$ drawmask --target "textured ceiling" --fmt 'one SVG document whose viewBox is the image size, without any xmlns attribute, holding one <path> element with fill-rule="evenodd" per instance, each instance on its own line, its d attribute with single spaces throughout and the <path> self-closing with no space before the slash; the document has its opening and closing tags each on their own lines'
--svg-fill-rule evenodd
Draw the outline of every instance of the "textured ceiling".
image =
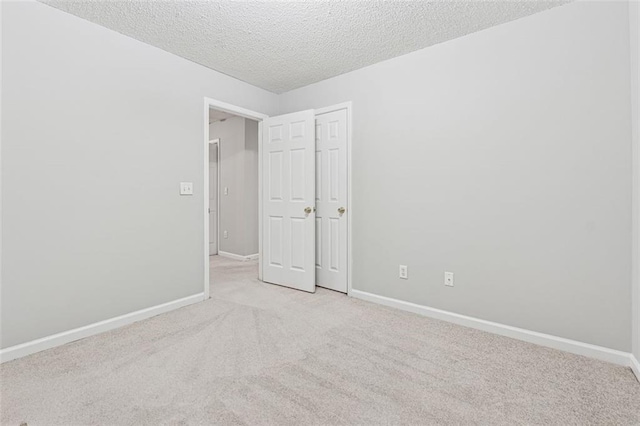
<svg viewBox="0 0 640 426">
<path fill-rule="evenodd" d="M 50 5 L 272 92 L 281 93 L 416 50 L 538 12 L 562 4 L 567 1 L 383 1 L 207 1 L 39 0 Z"/>
</svg>

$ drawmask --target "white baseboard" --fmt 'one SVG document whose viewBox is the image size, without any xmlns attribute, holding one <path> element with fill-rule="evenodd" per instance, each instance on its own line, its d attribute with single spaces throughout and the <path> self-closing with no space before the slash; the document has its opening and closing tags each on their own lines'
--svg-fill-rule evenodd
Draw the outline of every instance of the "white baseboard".
<svg viewBox="0 0 640 426">
<path fill-rule="evenodd" d="M 639 382 L 640 380 L 640 363 L 638 359 L 632 354 L 630 355 L 631 361 L 631 368 Z"/>
<path fill-rule="evenodd" d="M 548 347 L 609 362 L 627 367 L 631 365 L 631 354 L 616 350 L 577 341 L 515 327 L 471 317 L 433 308 L 352 289 L 350 296 L 363 300 L 403 310 L 429 317 L 488 332 Z"/>
<path fill-rule="evenodd" d="M 136 322 L 189 305 L 199 302 L 204 300 L 204 292 L 194 295 L 140 310 L 85 326 L 63 332 L 0 350 L 0 364 L 9 361 L 78 340 Z"/>
<path fill-rule="evenodd" d="M 236 260 L 243 261 L 255 260 L 259 258 L 259 254 L 258 253 L 249 255 L 240 255 L 232 253 L 221 251 L 219 251 L 218 254 L 220 256 Z"/>
</svg>

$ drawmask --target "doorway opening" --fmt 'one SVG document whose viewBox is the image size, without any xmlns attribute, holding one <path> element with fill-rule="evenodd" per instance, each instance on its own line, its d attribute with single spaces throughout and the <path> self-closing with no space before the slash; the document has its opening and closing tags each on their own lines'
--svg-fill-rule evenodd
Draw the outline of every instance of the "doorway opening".
<svg viewBox="0 0 640 426">
<path fill-rule="evenodd" d="M 240 234 L 245 231 L 242 227 L 243 221 L 236 223 L 234 214 L 243 213 L 244 203 L 237 202 L 237 198 L 244 199 L 245 192 L 240 183 L 244 183 L 244 179 L 237 170 L 236 163 L 239 157 L 244 157 L 245 143 L 243 131 L 233 129 L 239 129 L 241 123 L 250 127 L 249 131 L 257 134 L 251 137 L 253 148 L 258 150 L 254 155 L 259 154 L 259 142 L 261 138 L 262 121 L 269 116 L 205 97 L 204 102 L 204 179 L 203 183 L 204 201 L 204 287 L 205 300 L 210 297 L 210 288 L 211 266 L 215 267 L 216 261 L 225 255 L 231 262 L 234 254 L 240 256 L 242 260 L 255 261 L 256 254 L 260 265 L 259 255 L 261 243 L 261 226 L 259 220 L 257 226 L 258 252 L 249 253 L 245 250 L 251 247 Z M 257 215 L 253 212 L 254 217 L 261 217 L 260 196 L 260 182 L 258 177 L 257 194 L 253 204 L 257 209 Z M 261 279 L 260 269 L 258 265 L 258 279 Z M 235 122 L 223 125 L 227 121 Z M 259 176 L 259 160 L 257 175 Z M 256 234 L 251 230 L 252 237 Z M 242 251 L 236 248 L 242 246 Z M 240 150 L 242 154 L 236 155 Z M 218 131 L 218 136 L 213 135 Z"/>
<path fill-rule="evenodd" d="M 254 272 L 254 278 L 257 277 L 259 252 L 259 158 L 258 153 L 259 121 L 210 106 L 208 110 L 208 228 L 210 278 L 212 282 L 223 278 L 236 268 L 239 261 L 247 264 L 242 265 L 244 275 Z"/>
<path fill-rule="evenodd" d="M 205 99 L 205 297 L 209 297 L 210 274 L 225 276 L 225 268 L 242 268 L 244 274 L 257 275 L 258 280 L 315 293 L 316 286 L 350 294 L 351 286 L 351 104 L 346 103 L 316 110 L 309 110 L 271 117 L 210 99 Z"/>
</svg>

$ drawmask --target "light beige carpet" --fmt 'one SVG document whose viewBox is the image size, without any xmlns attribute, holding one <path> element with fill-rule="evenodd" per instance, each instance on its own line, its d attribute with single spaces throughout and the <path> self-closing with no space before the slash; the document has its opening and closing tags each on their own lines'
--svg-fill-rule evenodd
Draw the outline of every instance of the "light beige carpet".
<svg viewBox="0 0 640 426">
<path fill-rule="evenodd" d="M 207 424 L 288 425 L 432 425 L 443 424 L 640 425 L 640 385 L 628 369 L 363 302 L 321 288 L 313 295 L 258 282 L 256 262 L 244 263 L 217 258 L 213 259 L 211 300 L 90 338 L 1 365 L 1 424 L 56 425 L 203 425 Z"/>
</svg>

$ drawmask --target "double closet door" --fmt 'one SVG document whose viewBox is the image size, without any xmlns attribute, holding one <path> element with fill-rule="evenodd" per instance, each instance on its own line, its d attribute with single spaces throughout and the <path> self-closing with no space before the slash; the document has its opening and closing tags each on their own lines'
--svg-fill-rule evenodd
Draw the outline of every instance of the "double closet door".
<svg viewBox="0 0 640 426">
<path fill-rule="evenodd" d="M 315 285 L 346 293 L 348 268 L 348 233 L 347 206 L 348 194 L 347 109 L 342 109 L 317 115 L 312 109 L 266 119 L 263 124 L 262 166 L 263 198 L 263 251 L 263 281 L 286 286 L 314 293 Z"/>
</svg>

